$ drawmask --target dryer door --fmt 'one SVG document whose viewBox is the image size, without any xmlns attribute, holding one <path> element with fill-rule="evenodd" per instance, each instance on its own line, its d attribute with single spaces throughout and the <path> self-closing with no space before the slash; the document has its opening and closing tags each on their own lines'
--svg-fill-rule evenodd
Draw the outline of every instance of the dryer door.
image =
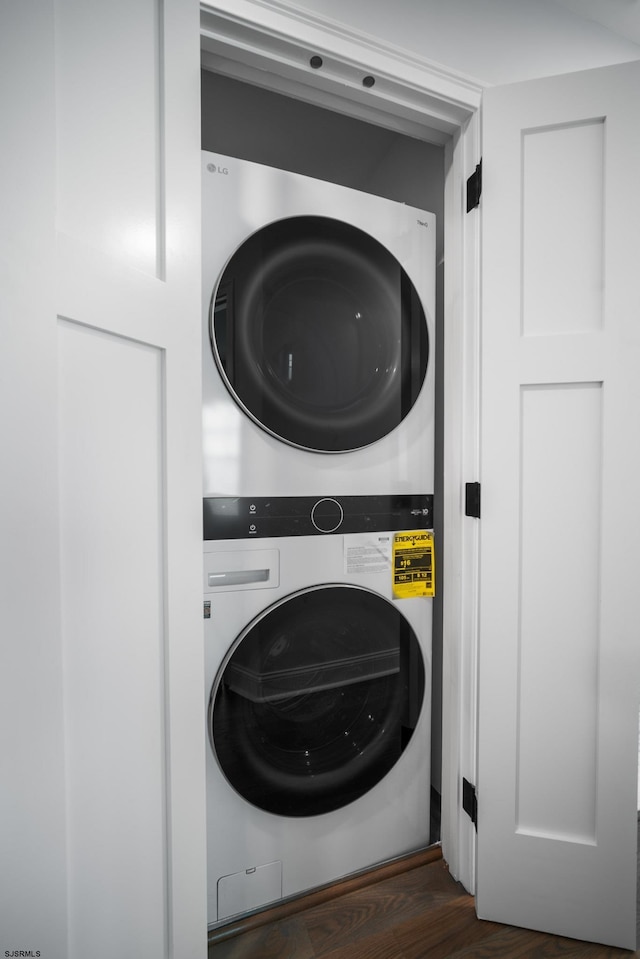
<svg viewBox="0 0 640 959">
<path fill-rule="evenodd" d="M 248 238 L 228 262 L 210 304 L 210 336 L 213 353 L 225 383 L 238 404 L 259 425 L 274 436 L 297 447 L 325 452 L 347 451 L 367 446 L 389 433 L 403 420 L 416 401 L 425 377 L 430 354 L 426 318 L 417 293 L 404 269 L 387 249 L 363 231 L 334 219 L 303 215 L 271 223 Z"/>
<path fill-rule="evenodd" d="M 394 605 L 377 594 L 359 587 L 334 585 L 309 588 L 281 600 L 252 622 L 238 637 L 212 688 L 209 707 L 209 735 L 219 766 L 234 789 L 253 805 L 275 814 L 298 817 L 323 814 L 351 803 L 376 785 L 395 765 L 412 737 L 425 697 L 425 671 L 421 647 L 410 625 Z"/>
</svg>

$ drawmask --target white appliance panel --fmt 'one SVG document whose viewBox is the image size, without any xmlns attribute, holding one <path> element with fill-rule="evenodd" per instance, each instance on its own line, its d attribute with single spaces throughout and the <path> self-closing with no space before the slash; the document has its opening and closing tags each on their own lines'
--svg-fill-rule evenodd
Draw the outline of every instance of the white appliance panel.
<svg viewBox="0 0 640 959">
<path fill-rule="evenodd" d="M 425 492 L 433 488 L 435 332 L 435 217 L 431 213 L 344 187 L 252 163 L 206 152 L 202 153 L 203 179 L 203 402 L 204 496 L 225 495 L 280 496 L 321 493 L 328 495 Z M 239 247 L 265 226 L 294 217 L 322 217 L 341 222 L 367 234 L 395 258 L 415 289 L 425 314 L 429 346 L 429 359 L 423 384 L 415 401 L 399 424 L 380 439 L 344 452 L 316 452 L 283 442 L 258 424 L 233 398 L 216 363 L 210 342 L 209 313 L 223 270 Z"/>
<path fill-rule="evenodd" d="M 209 742 L 207 753 L 208 879 L 208 913 L 211 926 L 228 918 L 230 906 L 225 901 L 224 914 L 218 912 L 218 887 L 221 879 L 226 890 L 230 877 L 240 882 L 239 911 L 255 883 L 253 870 L 276 862 L 281 880 L 272 884 L 273 896 L 289 897 L 428 845 L 430 824 L 431 627 L 432 599 L 422 598 L 392 600 L 391 569 L 354 573 L 347 572 L 344 535 L 273 538 L 266 541 L 212 541 L 204 544 L 205 601 L 210 603 L 210 618 L 205 620 L 206 688 L 207 701 L 218 672 L 244 628 L 280 599 L 308 587 L 331 583 L 365 588 L 393 604 L 410 625 L 419 643 L 424 668 L 425 692 L 419 718 L 406 749 L 387 774 L 364 795 L 345 806 L 324 814 L 298 817 L 269 813 L 244 800 L 226 780 Z M 255 589 L 250 585 L 209 586 L 209 570 L 219 573 L 226 565 L 231 570 L 270 570 L 272 587 Z"/>
</svg>

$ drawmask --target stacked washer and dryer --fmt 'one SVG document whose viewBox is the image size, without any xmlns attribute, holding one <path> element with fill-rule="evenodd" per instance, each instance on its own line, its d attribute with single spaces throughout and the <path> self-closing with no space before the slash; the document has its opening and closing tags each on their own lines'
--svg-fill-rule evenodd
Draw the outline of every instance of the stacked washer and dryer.
<svg viewBox="0 0 640 959">
<path fill-rule="evenodd" d="M 306 177 L 207 152 L 203 153 L 203 315 L 204 589 L 207 725 L 208 918 L 211 926 L 423 847 L 430 841 L 431 598 L 403 597 L 398 570 L 398 533 L 430 530 L 433 526 L 434 410 L 435 217 L 418 209 Z"/>
</svg>

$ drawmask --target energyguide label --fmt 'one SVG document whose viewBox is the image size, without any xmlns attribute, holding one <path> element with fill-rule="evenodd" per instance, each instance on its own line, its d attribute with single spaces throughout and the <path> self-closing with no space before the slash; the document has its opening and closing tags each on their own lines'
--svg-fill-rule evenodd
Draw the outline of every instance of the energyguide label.
<svg viewBox="0 0 640 959">
<path fill-rule="evenodd" d="M 393 579 L 393 593 L 396 598 L 431 597 L 435 596 L 435 556 L 433 532 L 424 530 L 398 532 L 394 535 L 392 549 Z"/>
</svg>

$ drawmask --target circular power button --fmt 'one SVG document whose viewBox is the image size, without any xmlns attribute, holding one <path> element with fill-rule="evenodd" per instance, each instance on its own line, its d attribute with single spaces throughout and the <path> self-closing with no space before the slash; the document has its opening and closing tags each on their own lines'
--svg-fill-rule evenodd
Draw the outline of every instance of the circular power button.
<svg viewBox="0 0 640 959">
<path fill-rule="evenodd" d="M 342 507 L 336 500 L 329 498 L 323 498 L 316 503 L 311 512 L 311 520 L 316 529 L 324 533 L 330 533 L 336 531 L 342 523 L 344 515 Z"/>
</svg>

